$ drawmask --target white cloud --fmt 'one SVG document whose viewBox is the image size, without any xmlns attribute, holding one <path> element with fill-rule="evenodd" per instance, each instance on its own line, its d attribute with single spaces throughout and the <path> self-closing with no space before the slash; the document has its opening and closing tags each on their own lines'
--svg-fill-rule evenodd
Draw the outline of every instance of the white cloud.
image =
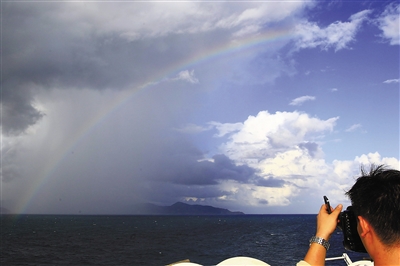
<svg viewBox="0 0 400 266">
<path fill-rule="evenodd" d="M 257 116 L 249 116 L 247 120 L 243 122 L 242 127 L 236 128 L 236 132 L 220 147 L 220 152 L 226 154 L 238 164 L 246 164 L 258 170 L 258 175 L 267 180 L 271 178 L 285 182 L 279 187 L 266 187 L 256 184 L 241 184 L 228 180 L 221 183 L 221 190 L 232 192 L 225 195 L 224 200 L 240 202 L 244 205 L 253 206 L 286 206 L 292 203 L 292 200 L 304 196 L 311 197 L 326 194 L 335 199 L 336 202 L 347 202 L 343 192 L 349 189 L 354 182 L 354 177 L 358 176 L 361 165 L 380 164 L 385 164 L 392 168 L 399 169 L 399 161 L 395 158 L 382 158 L 379 153 L 364 154 L 347 161 L 336 160 L 331 163 L 325 161 L 322 147 L 315 141 L 322 138 L 326 132 L 332 132 L 338 118 L 337 117 L 324 120 L 313 118 L 308 115 L 295 112 L 279 112 L 272 114 L 262 110 Z M 218 126 L 224 128 L 223 123 Z"/>
<path fill-rule="evenodd" d="M 362 125 L 360 124 L 355 124 L 351 126 L 344 131 L 348 132 L 353 132 L 362 127 Z"/>
<path fill-rule="evenodd" d="M 195 77 L 194 72 L 194 70 L 188 71 L 190 70 L 185 70 L 180 72 L 179 72 L 176 78 L 172 79 L 175 80 L 181 80 L 186 81 L 193 84 L 197 83 L 200 81 Z"/>
<path fill-rule="evenodd" d="M 316 99 L 316 97 L 312 96 L 303 96 L 296 98 L 291 101 L 289 105 L 297 106 L 301 105 L 305 102 L 308 101 L 312 101 Z"/>
<path fill-rule="evenodd" d="M 341 49 L 348 48 L 349 43 L 355 40 L 355 36 L 357 32 L 360 28 L 363 21 L 367 19 L 368 16 L 371 11 L 369 10 L 365 10 L 355 14 L 350 17 L 350 22 L 342 22 L 338 21 L 331 24 L 325 28 L 321 28 L 315 23 L 306 21 L 299 24 L 296 28 L 296 33 L 298 37 L 296 44 L 297 49 L 312 48 L 320 47 L 325 50 L 326 50 L 332 47 L 337 51 Z"/>
<path fill-rule="evenodd" d="M 243 123 L 241 127 L 236 128 L 237 132 L 233 133 L 228 142 L 221 146 L 224 154 L 228 154 L 230 158 L 242 161 L 249 159 L 254 159 L 261 160 L 271 156 L 282 150 L 286 150 L 289 147 L 293 147 L 307 141 L 314 142 L 323 135 L 323 132 L 332 131 L 339 117 L 332 118 L 325 120 L 311 117 L 307 114 L 298 112 L 278 112 L 271 114 L 267 111 L 261 111 L 255 116 L 249 116 L 247 120 Z M 224 128 L 221 124 L 219 128 Z"/>
<path fill-rule="evenodd" d="M 181 1 L 183 2 L 131 3 L 123 3 L 123 10 L 121 10 L 121 3 L 90 3 L 90 5 L 84 5 L 80 3 L 76 3 L 72 4 L 68 3 L 63 5 L 62 17 L 65 22 L 74 23 L 79 22 L 80 26 L 76 31 L 94 30 L 92 25 L 96 25 L 97 32 L 107 34 L 113 32 L 117 33 L 122 37 L 130 41 L 146 38 L 151 38 L 163 36 L 170 34 L 195 33 L 211 31 L 217 29 L 227 29 L 243 33 L 247 31 L 254 33 L 267 23 L 279 21 L 292 16 L 298 13 L 307 6 L 313 5 L 308 1 L 285 2 L 265 3 L 264 4 L 247 2 L 233 4 L 229 3 L 214 2 L 202 3 L 195 1 Z"/>
<path fill-rule="evenodd" d="M 292 18 L 301 10 L 307 6 L 313 5 L 313 3 L 308 1 L 298 1 L 294 2 L 271 2 L 260 4 L 243 3 L 239 4 L 223 6 L 217 5 L 225 10 L 219 14 L 227 14 L 228 16 L 219 17 L 214 24 L 216 28 L 229 29 L 238 29 L 233 35 L 236 36 L 242 36 L 255 33 L 262 29 L 266 24 L 283 20 L 290 17 Z M 246 6 L 247 8 L 236 9 L 239 7 L 243 7 Z"/>
<path fill-rule="evenodd" d="M 400 170 L 400 163 L 398 159 L 391 157 L 383 157 L 377 152 L 372 153 L 364 154 L 354 157 L 354 160 L 334 160 L 332 164 L 334 169 L 335 174 L 336 174 L 340 181 L 340 182 L 344 182 L 348 181 L 349 184 L 352 184 L 354 182 L 354 178 L 358 176 L 360 172 L 360 167 L 365 166 L 367 167 L 371 165 L 386 165 L 387 167 Z"/>
<path fill-rule="evenodd" d="M 386 80 L 382 83 L 388 84 L 395 83 L 399 83 L 399 79 L 388 79 L 390 80 Z"/>
<path fill-rule="evenodd" d="M 248 201 L 251 205 L 255 205 L 259 201 L 267 201 L 269 206 L 284 206 L 290 203 L 289 197 L 292 197 L 300 193 L 299 187 L 318 187 L 319 175 L 329 172 L 329 167 L 323 159 L 323 154 L 321 148 L 315 141 L 320 138 L 328 131 L 332 131 L 338 117 L 325 120 L 310 117 L 309 115 L 296 112 L 278 112 L 272 115 L 266 111 L 262 111 L 256 116 L 249 116 L 243 124 L 242 128 L 232 135 L 227 142 L 220 146 L 220 151 L 236 161 L 239 164 L 247 164 L 259 170 L 261 175 L 266 179 L 273 177 L 286 182 L 282 187 L 264 187 L 255 185 L 249 190 Z M 243 189 L 243 186 L 238 186 L 239 190 Z"/>
<path fill-rule="evenodd" d="M 337 92 L 339 90 L 337 88 L 333 88 L 332 87 L 331 92 Z"/>
<path fill-rule="evenodd" d="M 399 45 L 400 43 L 400 31 L 399 27 L 400 21 L 400 5 L 398 4 L 393 3 L 389 5 L 388 5 L 385 10 L 381 15 L 381 16 L 377 21 L 378 27 L 383 31 L 382 36 L 383 38 L 388 39 L 389 39 L 391 45 Z"/>
<path fill-rule="evenodd" d="M 375 165 L 379 165 L 383 164 L 391 168 L 400 170 L 400 163 L 398 159 L 393 157 L 383 157 L 377 152 L 373 153 L 364 154 L 355 158 L 355 162 L 367 166 L 372 164 Z"/>
<path fill-rule="evenodd" d="M 336 198 L 341 201 L 347 201 L 343 194 L 343 192 L 351 188 L 354 183 L 356 178 L 360 175 L 360 168 L 363 166 L 367 168 L 372 165 L 384 165 L 390 168 L 400 170 L 400 163 L 397 158 L 389 157 L 383 157 L 377 152 L 373 153 L 363 154 L 354 158 L 354 160 L 334 160 L 332 163 L 333 173 L 336 180 L 334 180 L 336 186 L 337 186 L 336 190 L 334 187 L 326 188 L 332 191 L 332 195 L 335 195 Z"/>
</svg>

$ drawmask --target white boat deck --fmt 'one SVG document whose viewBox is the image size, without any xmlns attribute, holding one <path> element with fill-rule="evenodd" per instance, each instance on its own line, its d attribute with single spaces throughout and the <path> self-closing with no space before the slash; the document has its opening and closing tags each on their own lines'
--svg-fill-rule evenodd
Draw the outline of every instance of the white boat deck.
<svg viewBox="0 0 400 266">
<path fill-rule="evenodd" d="M 218 266 L 229 266 L 240 265 L 244 266 L 246 265 L 250 266 L 254 265 L 265 266 L 271 266 L 271 265 L 263 261 L 254 258 L 242 256 L 238 256 L 240 257 L 235 257 L 229 258 L 215 265 Z M 368 260 L 362 260 L 354 262 L 352 262 L 348 255 L 344 252 L 343 255 L 339 257 L 326 258 L 325 261 L 338 260 L 343 259 L 347 266 L 373 266 L 374 264 L 372 261 Z M 168 266 L 204 266 L 201 264 L 195 263 L 188 260 L 182 260 L 184 261 L 180 261 L 167 265 Z"/>
</svg>

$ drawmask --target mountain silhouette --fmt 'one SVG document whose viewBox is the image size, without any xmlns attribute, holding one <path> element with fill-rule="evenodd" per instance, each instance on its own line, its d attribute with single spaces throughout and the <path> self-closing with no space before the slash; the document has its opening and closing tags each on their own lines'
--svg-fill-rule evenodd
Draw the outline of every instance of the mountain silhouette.
<svg viewBox="0 0 400 266">
<path fill-rule="evenodd" d="M 214 206 L 196 205 L 192 205 L 180 202 L 177 202 L 170 206 L 160 206 L 148 203 L 144 204 L 136 205 L 134 209 L 134 214 L 151 215 L 241 215 L 245 213 L 237 211 L 233 212 L 227 209 L 212 207 Z"/>
</svg>

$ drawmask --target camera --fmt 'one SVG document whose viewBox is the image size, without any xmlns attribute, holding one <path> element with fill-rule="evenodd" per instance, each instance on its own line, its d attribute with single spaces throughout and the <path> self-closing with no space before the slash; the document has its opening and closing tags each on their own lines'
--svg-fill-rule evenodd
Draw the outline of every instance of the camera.
<svg viewBox="0 0 400 266">
<path fill-rule="evenodd" d="M 343 242 L 345 249 L 357 252 L 360 252 L 367 253 L 367 252 L 359 236 L 357 229 L 357 219 L 358 219 L 353 211 L 353 207 L 352 206 L 348 206 L 346 210 L 340 213 L 338 219 L 338 226 L 343 232 L 344 239 Z"/>
</svg>

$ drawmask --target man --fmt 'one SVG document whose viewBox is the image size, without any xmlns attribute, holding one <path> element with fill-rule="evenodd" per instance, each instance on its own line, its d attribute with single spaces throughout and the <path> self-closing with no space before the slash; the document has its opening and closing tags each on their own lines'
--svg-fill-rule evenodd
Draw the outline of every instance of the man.
<svg viewBox="0 0 400 266">
<path fill-rule="evenodd" d="M 383 165 L 376 167 L 372 167 L 368 174 L 361 168 L 362 175 L 358 178 L 353 186 L 346 194 L 350 198 L 353 208 L 355 214 L 358 219 L 357 226 L 357 230 L 363 244 L 373 261 L 375 266 L 388 265 L 400 265 L 400 171 L 385 169 Z M 322 205 L 317 218 L 317 225 L 316 236 L 312 238 L 309 249 L 303 261 L 300 261 L 296 266 L 311 265 L 325 265 L 325 260 L 327 248 L 327 242 L 337 226 L 338 217 L 343 207 L 340 203 L 329 215 L 325 205 Z"/>
</svg>

